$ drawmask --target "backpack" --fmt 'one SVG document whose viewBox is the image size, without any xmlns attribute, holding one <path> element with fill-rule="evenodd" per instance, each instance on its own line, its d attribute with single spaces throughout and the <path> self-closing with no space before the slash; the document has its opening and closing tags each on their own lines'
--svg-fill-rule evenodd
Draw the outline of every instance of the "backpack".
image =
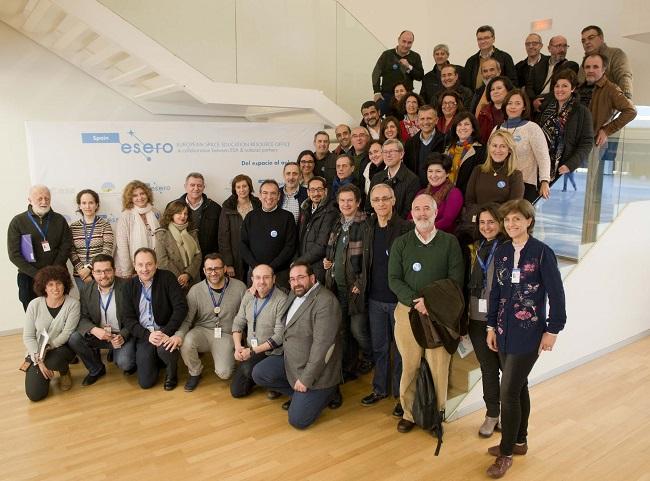
<svg viewBox="0 0 650 481">
<path fill-rule="evenodd" d="M 444 413 L 438 410 L 435 387 L 428 364 L 424 358 L 421 359 L 416 385 L 416 391 L 412 411 L 414 422 L 424 430 L 429 431 L 438 438 L 435 454 L 437 457 L 441 448 L 443 433 L 443 429 L 442 424 Z"/>
</svg>

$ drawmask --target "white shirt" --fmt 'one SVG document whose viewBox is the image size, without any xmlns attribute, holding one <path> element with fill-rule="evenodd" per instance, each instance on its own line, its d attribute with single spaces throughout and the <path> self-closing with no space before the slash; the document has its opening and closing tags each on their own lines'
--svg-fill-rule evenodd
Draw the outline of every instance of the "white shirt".
<svg viewBox="0 0 650 481">
<path fill-rule="evenodd" d="M 300 297 L 296 297 L 293 301 L 291 306 L 288 310 L 285 322 L 285 326 L 287 325 L 300 306 L 304 303 L 308 296 L 319 284 L 317 281 L 304 295 Z"/>
<path fill-rule="evenodd" d="M 437 229 L 434 229 L 434 230 L 430 239 L 428 240 L 424 240 L 424 239 L 420 234 L 416 227 L 415 232 L 415 234 L 418 239 L 425 245 L 428 245 L 435 237 L 437 233 Z"/>
</svg>

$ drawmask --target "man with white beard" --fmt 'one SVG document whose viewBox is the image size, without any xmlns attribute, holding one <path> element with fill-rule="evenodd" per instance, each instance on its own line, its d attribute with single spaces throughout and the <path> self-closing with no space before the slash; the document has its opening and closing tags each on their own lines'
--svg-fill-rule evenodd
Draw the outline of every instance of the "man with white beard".
<svg viewBox="0 0 650 481">
<path fill-rule="evenodd" d="M 402 433 L 410 432 L 414 425 L 412 409 L 415 396 L 417 375 L 421 358 L 425 357 L 430 369 L 435 386 L 439 410 L 443 412 L 447 396 L 447 379 L 451 357 L 445 348 L 423 349 L 416 340 L 412 330 L 408 314 L 412 308 L 425 315 L 429 315 L 421 292 L 423 288 L 436 281 L 444 279 L 452 279 L 461 287 L 463 282 L 464 266 L 459 243 L 453 235 L 437 230 L 435 226 L 437 207 L 435 200 L 428 194 L 419 194 L 412 203 L 412 215 L 415 225 L 415 229 L 397 238 L 394 242 L 390 251 L 388 267 L 388 285 L 399 300 L 395 312 L 395 341 L 402 358 L 402 374 L 400 382 L 400 400 L 404 412 L 403 417 L 398 423 L 397 430 Z"/>
<path fill-rule="evenodd" d="M 65 266 L 72 246 L 72 238 L 67 222 L 63 216 L 51 210 L 51 195 L 48 187 L 41 185 L 35 185 L 30 188 L 28 199 L 29 205 L 27 210 L 15 216 L 9 224 L 7 238 L 7 248 L 10 261 L 18 268 L 17 281 L 19 292 L 18 297 L 25 310 L 30 301 L 36 297 L 33 288 L 33 281 L 37 271 L 43 267 L 51 265 L 60 265 Z"/>
</svg>

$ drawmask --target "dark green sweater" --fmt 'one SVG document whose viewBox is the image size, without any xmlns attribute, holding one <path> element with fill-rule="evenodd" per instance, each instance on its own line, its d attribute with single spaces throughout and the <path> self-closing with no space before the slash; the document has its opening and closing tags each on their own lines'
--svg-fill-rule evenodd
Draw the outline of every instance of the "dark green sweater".
<svg viewBox="0 0 650 481">
<path fill-rule="evenodd" d="M 463 286 L 464 265 L 459 244 L 454 236 L 439 230 L 432 241 L 425 245 L 416 237 L 415 229 L 395 239 L 390 252 L 388 270 L 388 280 L 390 289 L 395 293 L 399 302 L 407 306 L 413 306 L 413 299 L 421 297 L 421 289 L 434 281 L 449 278 Z"/>
</svg>

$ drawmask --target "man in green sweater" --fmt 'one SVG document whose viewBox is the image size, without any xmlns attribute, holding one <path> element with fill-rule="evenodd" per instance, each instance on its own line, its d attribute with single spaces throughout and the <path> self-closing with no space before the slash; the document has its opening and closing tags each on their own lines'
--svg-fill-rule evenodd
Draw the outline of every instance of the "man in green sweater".
<svg viewBox="0 0 650 481">
<path fill-rule="evenodd" d="M 395 340 L 403 362 L 400 386 L 400 398 L 404 414 L 397 427 L 398 431 L 404 433 L 409 432 L 414 426 L 412 408 L 415 396 L 417 374 L 422 355 L 426 358 L 435 384 L 439 410 L 444 410 L 447 394 L 447 382 L 451 355 L 442 347 L 431 349 L 424 349 L 417 343 L 410 326 L 409 313 L 412 308 L 423 314 L 428 314 L 420 291 L 432 282 L 450 278 L 462 286 L 464 269 L 460 246 L 453 235 L 435 229 L 437 206 L 435 200 L 429 194 L 419 194 L 412 203 L 412 216 L 415 223 L 415 229 L 397 238 L 394 242 L 389 254 L 388 277 L 389 288 L 397 295 L 398 302 L 395 312 Z"/>
</svg>

